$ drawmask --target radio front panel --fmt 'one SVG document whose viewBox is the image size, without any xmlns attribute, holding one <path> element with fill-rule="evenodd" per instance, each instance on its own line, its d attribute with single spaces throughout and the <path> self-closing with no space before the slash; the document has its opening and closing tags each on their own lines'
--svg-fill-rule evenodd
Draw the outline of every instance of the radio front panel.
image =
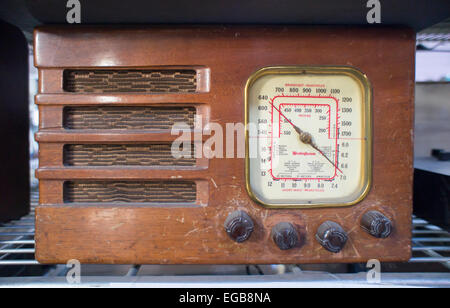
<svg viewBox="0 0 450 308">
<path fill-rule="evenodd" d="M 41 118 L 36 139 L 39 143 L 39 169 L 35 172 L 39 180 L 40 203 L 36 211 L 36 258 L 42 263 L 63 263 L 71 259 L 86 263 L 181 264 L 236 264 L 364 262 L 374 258 L 383 261 L 404 261 L 410 258 L 413 155 L 413 99 L 415 38 L 412 30 L 401 28 L 298 27 L 157 27 L 129 28 L 44 26 L 35 30 L 35 63 L 39 71 L 39 93 L 35 96 Z"/>
</svg>

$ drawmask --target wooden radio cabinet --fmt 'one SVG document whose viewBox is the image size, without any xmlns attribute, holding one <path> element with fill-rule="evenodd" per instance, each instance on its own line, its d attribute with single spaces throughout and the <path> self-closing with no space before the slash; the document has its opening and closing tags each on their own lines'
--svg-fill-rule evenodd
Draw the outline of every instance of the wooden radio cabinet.
<svg viewBox="0 0 450 308">
<path fill-rule="evenodd" d="M 86 27 L 44 26 L 35 30 L 35 64 L 39 71 L 39 93 L 36 97 L 41 124 L 35 138 L 39 143 L 39 168 L 36 173 L 39 179 L 40 203 L 36 211 L 36 259 L 43 263 L 63 263 L 73 258 L 85 263 L 183 264 L 228 264 L 364 262 L 374 258 L 384 261 L 402 261 L 410 259 L 413 157 L 413 110 L 415 35 L 412 30 L 402 28 L 219 26 L 181 27 Z M 171 154 L 172 142 L 181 138 L 170 133 L 174 123 L 183 122 L 192 135 L 210 131 L 213 123 L 225 128 L 227 123 L 241 123 L 248 126 L 257 118 L 259 123 L 271 119 L 270 131 L 259 131 L 257 136 L 247 132 L 245 157 L 206 157 L 197 153 L 210 136 L 206 134 L 188 141 L 188 156 L 177 158 Z M 263 171 L 258 160 L 250 159 L 249 146 L 253 137 L 274 139 L 275 131 L 279 134 L 267 160 L 273 162 L 278 155 L 293 154 L 280 166 Z M 302 151 L 291 151 L 294 135 L 300 138 Z M 281 85 L 270 88 L 279 95 L 266 95 L 265 88 L 276 82 Z M 314 179 L 305 170 L 323 174 Z M 320 146 L 321 140 L 331 140 L 330 146 Z M 334 170 L 328 179 L 324 177 L 327 170 Z M 325 128 L 311 131 L 322 122 Z"/>
</svg>

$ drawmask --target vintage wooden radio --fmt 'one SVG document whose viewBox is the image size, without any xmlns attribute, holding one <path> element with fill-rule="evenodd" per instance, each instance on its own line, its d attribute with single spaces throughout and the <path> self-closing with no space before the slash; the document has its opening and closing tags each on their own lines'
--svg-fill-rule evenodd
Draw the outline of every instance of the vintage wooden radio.
<svg viewBox="0 0 450 308">
<path fill-rule="evenodd" d="M 36 98 L 40 114 L 40 129 L 36 136 L 40 149 L 40 165 L 36 175 L 40 181 L 40 205 L 36 211 L 36 258 L 43 263 L 61 263 L 73 258 L 85 263 L 194 264 L 361 262 L 374 258 L 384 261 L 408 260 L 410 255 L 412 178 L 413 102 L 415 38 L 413 31 L 403 28 L 311 27 L 112 27 L 49 27 L 35 30 L 35 63 L 39 70 L 39 93 Z M 183 155 L 174 156 L 174 141 L 181 142 Z M 179 121 L 185 124 L 178 134 L 171 133 Z M 225 145 L 223 152 L 217 151 L 221 142 Z M 231 137 L 226 127 L 231 124 L 233 128 Z"/>
</svg>

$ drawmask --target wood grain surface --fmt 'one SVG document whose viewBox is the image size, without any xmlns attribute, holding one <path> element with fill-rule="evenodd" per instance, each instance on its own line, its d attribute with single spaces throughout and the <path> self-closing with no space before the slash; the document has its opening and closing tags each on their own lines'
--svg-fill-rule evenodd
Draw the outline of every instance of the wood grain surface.
<svg viewBox="0 0 450 308">
<path fill-rule="evenodd" d="M 40 143 L 40 167 L 36 174 L 40 180 L 40 205 L 36 210 L 36 258 L 43 263 L 63 263 L 70 259 L 77 259 L 84 263 L 187 264 L 313 263 L 364 262 L 372 258 L 387 261 L 409 260 L 410 255 L 413 158 L 413 106 L 415 37 L 411 30 L 402 28 L 300 27 L 205 27 L 188 27 L 111 28 L 103 27 L 41 27 L 35 31 L 35 62 L 39 70 L 39 93 L 36 98 L 40 113 L 40 130 L 36 138 Z M 64 130 L 62 120 L 64 106 L 146 106 L 170 104 L 195 106 L 204 119 L 203 125 L 209 121 L 218 123 L 225 127 L 225 123 L 244 122 L 244 87 L 249 76 L 262 67 L 276 65 L 340 65 L 356 67 L 369 77 L 373 90 L 373 182 L 370 194 L 360 203 L 351 207 L 327 209 L 266 209 L 250 200 L 245 188 L 244 159 L 215 158 L 198 162 L 195 167 L 166 169 L 147 167 L 70 167 L 63 164 L 62 148 L 66 144 L 103 143 L 136 143 L 172 140 L 169 132 L 107 132 L 100 130 Z M 63 182 L 73 180 L 163 180 L 172 178 L 197 181 L 197 200 L 201 200 L 198 207 L 135 206 L 123 204 L 83 205 L 63 203 Z M 196 93 L 144 94 L 109 93 L 85 94 L 63 92 L 63 69 L 114 68 L 140 69 L 173 67 L 197 70 L 201 86 Z M 327 251 L 313 238 L 318 226 L 326 220 L 337 221 L 348 233 L 349 239 L 343 250 L 336 254 Z M 239 209 L 248 212 L 256 225 L 249 240 L 239 244 L 230 240 L 223 227 L 227 214 Z M 378 210 L 393 221 L 394 231 L 388 239 L 376 239 L 363 231 L 357 223 L 367 210 Z M 281 251 L 270 238 L 271 227 L 282 221 L 293 223 L 303 240 L 302 247 Z"/>
</svg>

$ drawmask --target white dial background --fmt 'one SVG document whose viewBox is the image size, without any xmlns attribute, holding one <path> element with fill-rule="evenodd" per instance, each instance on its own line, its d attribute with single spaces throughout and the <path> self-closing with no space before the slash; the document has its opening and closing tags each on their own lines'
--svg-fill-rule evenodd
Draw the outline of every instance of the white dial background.
<svg viewBox="0 0 450 308">
<path fill-rule="evenodd" d="M 322 74 L 268 73 L 257 78 L 248 89 L 248 123 L 257 125 L 258 129 L 248 133 L 250 152 L 258 154 L 248 159 L 249 190 L 257 200 L 266 205 L 313 205 L 350 203 L 359 198 L 367 186 L 365 143 L 369 141 L 365 128 L 365 121 L 367 113 L 361 85 L 358 80 L 346 74 Z M 310 134 L 320 151 L 308 144 L 302 143 L 293 125 Z M 324 155 L 330 159 L 332 163 L 327 160 Z"/>
</svg>

